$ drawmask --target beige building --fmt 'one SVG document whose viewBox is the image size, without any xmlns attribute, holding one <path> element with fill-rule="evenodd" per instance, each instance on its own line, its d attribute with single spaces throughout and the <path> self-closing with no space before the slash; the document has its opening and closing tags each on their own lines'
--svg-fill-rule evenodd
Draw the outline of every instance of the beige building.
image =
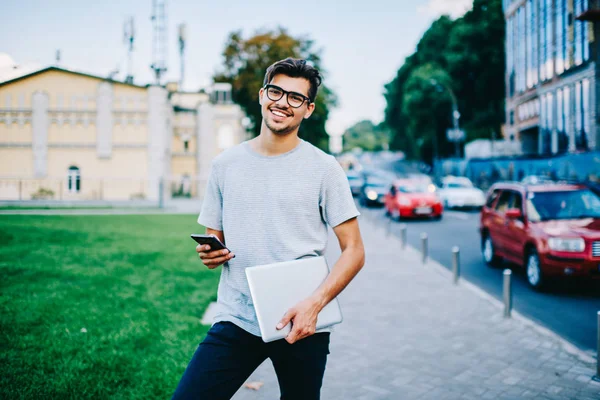
<svg viewBox="0 0 600 400">
<path fill-rule="evenodd" d="M 0 200 L 52 199 L 57 200 L 126 200 L 133 199 L 158 200 L 161 186 L 165 198 L 180 196 L 198 197 L 202 195 L 212 159 L 223 150 L 245 140 L 246 134 L 241 123 L 244 116 L 240 108 L 231 102 L 231 88 L 229 84 L 214 84 L 211 88 L 197 92 L 179 92 L 174 84 L 159 86 L 138 86 L 55 67 L 49 67 L 0 83 Z"/>
</svg>

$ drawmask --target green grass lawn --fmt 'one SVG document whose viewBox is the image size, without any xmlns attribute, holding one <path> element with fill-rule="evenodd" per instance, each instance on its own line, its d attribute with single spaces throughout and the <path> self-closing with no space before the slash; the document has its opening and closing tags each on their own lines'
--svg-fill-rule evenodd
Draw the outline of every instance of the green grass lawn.
<svg viewBox="0 0 600 400">
<path fill-rule="evenodd" d="M 215 299 L 220 269 L 210 271 L 198 260 L 190 233 L 203 233 L 194 215 L 64 216 L 16 216 L 0 216 L 0 399 L 26 398 L 30 399 L 107 398 L 127 399 L 170 398 L 189 360 L 208 328 L 198 322 L 209 302 Z"/>
<path fill-rule="evenodd" d="M 116 207 L 110 206 L 87 206 L 83 205 L 73 206 L 49 205 L 0 205 L 0 210 L 97 210 L 112 209 Z"/>
</svg>

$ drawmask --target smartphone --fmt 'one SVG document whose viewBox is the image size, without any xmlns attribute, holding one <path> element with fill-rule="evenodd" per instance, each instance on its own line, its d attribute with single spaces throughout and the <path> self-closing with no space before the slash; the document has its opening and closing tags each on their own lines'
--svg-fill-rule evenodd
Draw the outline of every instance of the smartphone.
<svg viewBox="0 0 600 400">
<path fill-rule="evenodd" d="M 191 234 L 191 238 L 201 245 L 209 245 L 211 251 L 227 249 L 228 250 L 226 246 L 220 241 L 218 237 L 214 235 L 196 234 Z"/>
</svg>

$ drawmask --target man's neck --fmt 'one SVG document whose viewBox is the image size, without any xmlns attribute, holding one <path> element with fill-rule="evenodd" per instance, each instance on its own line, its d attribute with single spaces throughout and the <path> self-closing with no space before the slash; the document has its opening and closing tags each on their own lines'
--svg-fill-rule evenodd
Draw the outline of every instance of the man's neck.
<svg viewBox="0 0 600 400">
<path fill-rule="evenodd" d="M 265 156 L 275 156 L 289 152 L 299 145 L 300 141 L 297 130 L 284 135 L 279 135 L 272 132 L 265 126 L 263 126 L 259 135 L 249 142 L 252 149 L 258 153 Z"/>
</svg>

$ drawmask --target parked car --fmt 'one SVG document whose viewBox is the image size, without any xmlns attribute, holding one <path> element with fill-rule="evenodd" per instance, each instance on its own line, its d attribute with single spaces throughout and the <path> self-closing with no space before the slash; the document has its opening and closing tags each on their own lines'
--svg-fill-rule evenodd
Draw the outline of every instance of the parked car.
<svg viewBox="0 0 600 400">
<path fill-rule="evenodd" d="M 347 175 L 348 180 L 352 195 L 357 197 L 360 193 L 362 185 L 363 187 L 364 182 L 363 178 L 357 173 L 348 172 Z"/>
<path fill-rule="evenodd" d="M 481 246 L 484 261 L 490 265 L 497 265 L 503 258 L 526 268 L 527 281 L 532 288 L 539 289 L 552 277 L 564 277 L 569 276 L 593 279 L 600 278 L 600 196 L 584 185 L 565 183 L 526 185 L 518 183 L 497 183 L 490 188 L 486 202 L 482 209 L 480 222 Z"/>
<path fill-rule="evenodd" d="M 404 218 L 432 217 L 437 219 L 441 219 L 443 214 L 443 206 L 441 200 L 435 192 L 435 187 L 431 184 L 424 183 L 407 179 L 401 179 L 394 182 L 389 188 L 384 199 L 386 214 L 393 219 L 399 220 Z"/>
<path fill-rule="evenodd" d="M 600 182 L 598 181 L 588 181 L 585 183 L 587 187 L 595 193 L 600 196 Z"/>
<path fill-rule="evenodd" d="M 441 186 L 439 190 L 439 195 L 446 209 L 463 207 L 474 208 L 481 208 L 485 202 L 485 193 L 481 190 L 475 187 L 469 179 L 465 177 L 459 177 L 450 176 L 443 178 Z"/>
<path fill-rule="evenodd" d="M 379 168 L 371 167 L 366 167 L 361 170 L 360 173 L 362 177 L 365 182 L 370 181 L 375 181 L 380 182 L 391 183 L 396 177 L 394 173 Z"/>
<path fill-rule="evenodd" d="M 361 188 L 359 196 L 359 204 L 364 207 L 379 207 L 383 206 L 384 202 L 384 198 L 388 184 L 385 181 L 373 179 L 370 179 L 365 182 Z"/>
</svg>

